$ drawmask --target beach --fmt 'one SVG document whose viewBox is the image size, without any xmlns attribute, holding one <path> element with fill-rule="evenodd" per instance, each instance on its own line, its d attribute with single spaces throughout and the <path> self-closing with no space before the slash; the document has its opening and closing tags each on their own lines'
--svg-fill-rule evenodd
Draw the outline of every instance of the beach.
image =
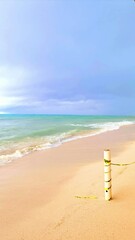
<svg viewBox="0 0 135 240">
<path fill-rule="evenodd" d="M 134 29 L 135 17 L 135 1 L 75 0 L 0 0 L 0 240 L 135 240 L 135 110 L 135 68 L 134 64 L 135 46 L 135 33 Z"/>
<path fill-rule="evenodd" d="M 0 167 L 0 238 L 4 240 L 95 240 L 103 239 L 104 240 L 133 240 L 135 235 L 135 211 L 134 207 L 135 193 L 135 165 L 126 166 L 122 167 L 112 166 L 112 191 L 113 197 L 111 201 L 104 201 L 104 183 L 103 160 L 103 151 L 107 148 L 111 149 L 113 163 L 127 163 L 135 161 L 135 124 L 127 126 L 124 126 L 119 129 L 102 133 L 97 135 L 64 143 L 57 147 L 31 153 L 21 158 Z M 76 196 L 90 196 L 95 195 L 96 199 L 77 198 Z"/>
</svg>

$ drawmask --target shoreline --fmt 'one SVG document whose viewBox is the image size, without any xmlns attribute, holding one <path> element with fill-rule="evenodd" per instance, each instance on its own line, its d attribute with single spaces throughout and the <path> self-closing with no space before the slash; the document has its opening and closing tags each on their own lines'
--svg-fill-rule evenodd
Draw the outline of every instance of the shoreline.
<svg viewBox="0 0 135 240">
<path fill-rule="evenodd" d="M 103 192 L 103 181 L 98 180 L 103 178 L 103 173 L 102 169 L 103 165 L 102 161 L 104 148 L 111 148 L 114 160 L 119 160 L 119 162 L 123 160 L 121 156 L 128 156 L 129 163 L 131 161 L 131 157 L 129 152 L 133 153 L 135 144 L 135 126 L 131 125 L 122 127 L 118 130 L 100 134 L 89 138 L 85 138 L 63 144 L 57 148 L 49 149 L 45 151 L 36 152 L 21 158 L 1 167 L 0 168 L 0 205 L 1 217 L 0 224 L 2 227 L 0 231 L 3 240 L 12 240 L 25 239 L 30 240 L 34 239 L 38 240 L 41 239 L 52 240 L 63 239 L 61 240 L 69 239 L 66 230 L 70 233 L 70 239 L 82 239 L 83 229 L 84 229 L 95 237 L 86 236 L 83 239 L 99 239 L 99 235 L 94 232 L 94 225 L 92 229 L 93 233 L 88 231 L 89 227 L 87 222 L 85 222 L 85 226 L 80 229 L 72 221 L 70 222 L 71 218 L 76 219 L 77 215 L 81 219 L 83 219 L 84 210 L 88 210 L 90 214 L 94 217 L 93 213 L 95 206 L 99 211 L 99 206 L 105 208 L 106 204 L 104 201 Z M 98 195 L 98 200 L 83 201 L 73 197 L 79 194 L 82 195 Z M 115 188 L 113 189 L 117 192 L 115 201 L 111 201 L 113 207 L 110 207 L 110 203 L 106 206 L 112 210 L 114 206 L 120 203 L 121 199 Z M 114 176 L 124 176 L 125 172 L 128 175 L 124 167 L 124 170 L 120 169 L 121 173 L 118 175 L 117 170 L 114 170 Z M 91 219 L 86 215 L 87 221 L 92 224 Z M 132 167 L 129 173 L 133 175 Z M 80 236 L 77 235 L 77 229 L 79 230 Z M 121 186 L 122 184 L 125 180 L 120 180 Z M 101 217 L 100 210 L 97 216 Z M 114 238 L 117 239 L 127 239 L 123 237 L 124 238 Z M 69 215 L 67 212 L 67 208 L 70 213 Z M 109 239 L 115 239 L 109 236 Z M 64 224 L 67 219 L 68 223 Z M 92 207 L 88 205 L 92 203 Z M 81 220 L 79 220 L 79 224 L 81 224 Z M 123 197 L 124 204 L 126 204 Z M 73 225 L 75 230 L 73 231 Z M 65 234 L 63 237 L 63 231 Z"/>
<path fill-rule="evenodd" d="M 124 125 L 126 126 L 121 126 L 117 129 L 109 130 L 101 132 L 100 131 L 95 133 L 91 135 L 78 136 L 78 138 L 69 139 L 64 141 L 59 144 L 56 144 L 56 146 L 45 148 L 46 149 L 35 150 L 31 152 L 27 153 L 27 154 L 17 158 L 12 159 L 12 160 L 2 164 L 0 164 L 0 168 L 3 168 L 13 164 L 17 161 L 21 161 L 26 158 L 26 159 L 32 156 L 33 158 L 34 154 L 36 156 L 38 154 L 46 153 L 46 151 L 49 151 L 55 149 L 60 148 L 66 145 L 71 144 L 75 142 L 76 143 L 81 143 L 83 140 L 87 142 L 87 139 L 91 140 L 91 138 L 93 139 L 97 138 L 101 136 L 101 138 L 107 135 L 112 133 L 112 135 L 114 135 L 116 131 L 116 133 L 124 129 L 132 128 L 135 129 L 135 122 L 134 124 Z M 124 142 L 128 142 L 130 140 L 128 139 L 121 139 L 123 143 Z M 131 140 L 132 142 L 132 138 L 131 136 Z M 18 151 L 17 149 L 16 151 Z M 134 140 L 134 137 L 133 138 Z"/>
<path fill-rule="evenodd" d="M 126 121 L 122 122 L 117 122 L 116 126 L 114 128 L 114 126 L 107 129 L 105 127 L 98 130 L 91 130 L 86 132 L 88 133 L 83 134 L 82 135 L 80 131 L 80 134 L 74 135 L 67 138 L 59 139 L 59 141 L 53 143 L 49 142 L 44 143 L 37 145 L 38 144 L 30 145 L 26 146 L 22 148 L 15 149 L 10 152 L 8 151 L 10 150 L 5 150 L 4 153 L 7 152 L 7 154 L 3 154 L 3 151 L 0 155 L 0 167 L 13 161 L 17 159 L 20 159 L 24 157 L 33 153 L 50 149 L 58 147 L 66 143 L 71 142 L 78 140 L 95 136 L 106 133 L 119 130 L 120 128 L 125 127 L 131 126 L 135 125 L 135 123 Z M 34 138 L 33 140 L 35 141 Z M 23 144 L 25 145 L 24 142 Z"/>
</svg>

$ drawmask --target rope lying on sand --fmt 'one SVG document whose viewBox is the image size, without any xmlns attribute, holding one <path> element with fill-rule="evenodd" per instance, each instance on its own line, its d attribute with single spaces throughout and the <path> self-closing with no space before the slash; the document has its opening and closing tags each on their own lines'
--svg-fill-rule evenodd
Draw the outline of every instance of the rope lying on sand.
<svg viewBox="0 0 135 240">
<path fill-rule="evenodd" d="M 91 196 L 75 196 L 75 198 L 82 199 L 98 199 L 98 197 L 94 195 L 89 195 Z M 117 166 L 126 166 L 130 165 L 135 164 L 135 160 L 134 162 L 126 163 L 111 163 L 112 164 L 110 165 Z M 109 161 L 105 159 L 104 158 L 105 163 L 106 163 L 110 164 L 110 162 L 111 161 Z"/>
<path fill-rule="evenodd" d="M 82 199 L 97 199 L 97 196 L 93 195 L 89 196 L 75 196 L 75 198 Z"/>
</svg>

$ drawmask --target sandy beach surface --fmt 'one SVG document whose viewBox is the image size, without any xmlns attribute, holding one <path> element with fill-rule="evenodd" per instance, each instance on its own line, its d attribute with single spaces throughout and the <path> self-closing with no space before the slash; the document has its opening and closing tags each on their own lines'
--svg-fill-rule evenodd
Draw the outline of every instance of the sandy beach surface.
<svg viewBox="0 0 135 240">
<path fill-rule="evenodd" d="M 104 201 L 104 186 L 103 163 L 103 149 L 110 148 L 112 152 L 112 161 L 115 163 L 126 163 L 135 161 L 135 125 L 122 127 L 118 130 L 108 132 L 98 135 L 66 143 L 57 148 L 49 149 L 45 151 L 35 152 L 4 166 L 0 167 L 0 239 L 3 240 L 124 240 L 135 240 L 135 209 L 134 205 L 135 199 L 135 165 L 126 166 L 122 167 L 112 166 L 112 185 L 113 199 L 110 201 Z M 98 199 L 85 199 L 77 198 L 74 196 L 89 196 L 94 194 Z"/>
</svg>

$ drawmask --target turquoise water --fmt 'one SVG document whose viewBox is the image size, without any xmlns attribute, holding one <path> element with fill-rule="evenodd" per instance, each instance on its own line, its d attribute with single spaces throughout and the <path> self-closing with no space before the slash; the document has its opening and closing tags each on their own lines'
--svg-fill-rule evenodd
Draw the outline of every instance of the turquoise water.
<svg viewBox="0 0 135 240">
<path fill-rule="evenodd" d="M 81 116 L 59 115 L 0 115 L 0 163 L 4 164 L 15 159 L 34 151 L 45 149 L 58 146 L 64 142 L 73 140 L 79 138 L 90 136 L 103 132 L 112 130 L 117 129 L 121 126 L 127 125 L 135 123 L 135 117 L 130 117 L 124 116 L 120 117 L 116 116 Z"/>
</svg>

